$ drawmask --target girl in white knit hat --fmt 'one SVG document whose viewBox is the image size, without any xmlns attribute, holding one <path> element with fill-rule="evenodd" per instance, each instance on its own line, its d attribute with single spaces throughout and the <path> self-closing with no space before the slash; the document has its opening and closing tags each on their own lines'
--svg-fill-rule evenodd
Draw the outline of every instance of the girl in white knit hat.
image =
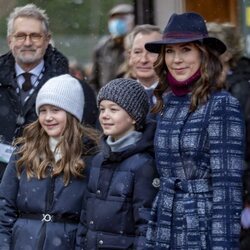
<svg viewBox="0 0 250 250">
<path fill-rule="evenodd" d="M 82 203 L 86 188 L 86 159 L 90 149 L 88 145 L 95 145 L 98 136 L 94 130 L 81 126 L 84 106 L 84 94 L 79 81 L 67 74 L 52 78 L 45 83 L 37 95 L 36 104 L 37 120 L 26 127 L 22 137 L 16 140 L 17 149 L 11 158 L 0 187 L 0 249 L 44 249 L 48 250 L 53 249 L 67 250 L 75 249 L 77 236 L 76 232 L 80 216 Z"/>
</svg>

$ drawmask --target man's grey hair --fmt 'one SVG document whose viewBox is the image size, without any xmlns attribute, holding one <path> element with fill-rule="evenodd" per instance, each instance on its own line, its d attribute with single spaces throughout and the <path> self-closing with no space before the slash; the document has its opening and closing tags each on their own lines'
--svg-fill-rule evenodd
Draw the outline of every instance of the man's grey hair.
<svg viewBox="0 0 250 250">
<path fill-rule="evenodd" d="M 162 34 L 162 32 L 160 28 L 158 26 L 149 24 L 141 24 L 143 25 L 138 25 L 133 28 L 131 32 L 127 34 L 124 41 L 125 49 L 128 51 L 132 48 L 134 40 L 137 34 L 150 35 L 151 33 L 158 32 L 160 34 Z"/>
<path fill-rule="evenodd" d="M 131 36 L 132 44 L 137 34 L 150 35 L 151 33 L 158 32 L 160 34 L 162 34 L 161 30 L 158 26 L 149 24 L 141 24 L 143 25 L 139 25 L 135 26 L 131 32 Z"/>
<path fill-rule="evenodd" d="M 39 8 L 34 4 L 27 4 L 27 5 L 20 7 L 16 7 L 10 14 L 8 18 L 7 19 L 7 36 L 11 35 L 13 33 L 14 23 L 14 22 L 17 18 L 22 17 L 32 18 L 38 20 L 42 22 L 43 28 L 45 33 L 49 33 L 49 19 L 46 13 L 46 11 L 40 8 Z"/>
</svg>

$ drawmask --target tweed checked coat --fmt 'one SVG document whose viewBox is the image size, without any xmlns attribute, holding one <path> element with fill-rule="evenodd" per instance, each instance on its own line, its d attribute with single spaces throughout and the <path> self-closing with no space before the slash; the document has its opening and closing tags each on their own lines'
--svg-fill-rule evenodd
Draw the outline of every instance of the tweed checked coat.
<svg viewBox="0 0 250 250">
<path fill-rule="evenodd" d="M 160 189 L 154 203 L 147 233 L 147 249 L 201 250 L 206 249 L 239 249 L 240 217 L 242 206 L 242 180 L 244 149 L 244 124 L 238 101 L 228 93 L 224 91 L 213 93 L 208 102 L 200 106 L 195 112 L 189 113 L 190 99 L 190 94 L 178 97 L 169 92 L 166 96 L 165 107 L 159 116 L 155 139 L 156 163 L 160 178 Z"/>
</svg>

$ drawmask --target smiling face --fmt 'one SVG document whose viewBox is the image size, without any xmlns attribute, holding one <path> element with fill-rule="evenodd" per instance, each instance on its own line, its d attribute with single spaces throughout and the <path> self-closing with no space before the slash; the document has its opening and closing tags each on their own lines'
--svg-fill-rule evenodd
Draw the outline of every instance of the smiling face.
<svg viewBox="0 0 250 250">
<path fill-rule="evenodd" d="M 102 100 L 100 103 L 100 111 L 99 120 L 103 130 L 104 134 L 112 137 L 113 140 L 118 140 L 129 132 L 135 130 L 135 120 L 132 119 L 125 110 L 115 103 L 111 101 L 107 100 Z"/>
<path fill-rule="evenodd" d="M 67 120 L 67 112 L 55 106 L 49 105 L 44 105 L 39 108 L 39 117 L 38 115 L 39 122 L 49 137 L 52 137 L 57 139 L 61 136 L 62 136 L 66 126 Z"/>
<path fill-rule="evenodd" d="M 157 81 L 157 76 L 154 70 L 154 69 L 153 65 L 156 60 L 158 56 L 158 54 L 147 51 L 144 46 L 145 44 L 146 43 L 161 39 L 162 35 L 158 32 L 153 32 L 149 34 L 147 34 L 139 33 L 135 36 L 132 47 L 130 53 L 130 64 L 132 67 L 136 77 L 139 81 L 141 83 L 147 87 L 149 87 Z"/>
<path fill-rule="evenodd" d="M 188 79 L 195 74 L 200 67 L 201 65 L 201 55 L 199 49 L 193 44 L 195 43 L 182 43 L 184 44 L 166 45 L 165 50 L 165 62 L 169 72 L 177 81 L 184 81 Z"/>
<path fill-rule="evenodd" d="M 49 43 L 50 35 L 45 32 L 42 22 L 33 18 L 22 17 L 18 17 L 13 24 L 13 33 L 8 37 L 8 41 L 9 47 L 16 61 L 20 66 L 20 67 L 26 71 L 28 71 L 33 68 L 40 63 L 44 55 Z"/>
</svg>

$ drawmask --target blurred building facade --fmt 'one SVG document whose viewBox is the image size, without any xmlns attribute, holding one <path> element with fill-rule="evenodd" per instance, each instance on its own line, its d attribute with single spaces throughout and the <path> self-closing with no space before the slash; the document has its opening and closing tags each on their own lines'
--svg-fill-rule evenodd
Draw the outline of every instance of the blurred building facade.
<svg viewBox="0 0 250 250">
<path fill-rule="evenodd" d="M 155 24 L 164 29 L 166 22 L 173 13 L 181 13 L 187 11 L 192 11 L 200 13 L 206 20 L 208 22 L 216 22 L 220 23 L 227 22 L 234 24 L 238 27 L 245 41 L 246 46 L 246 54 L 250 57 L 250 0 L 206 0 L 134 0 L 136 12 L 136 20 L 138 24 L 148 23 Z"/>
</svg>

